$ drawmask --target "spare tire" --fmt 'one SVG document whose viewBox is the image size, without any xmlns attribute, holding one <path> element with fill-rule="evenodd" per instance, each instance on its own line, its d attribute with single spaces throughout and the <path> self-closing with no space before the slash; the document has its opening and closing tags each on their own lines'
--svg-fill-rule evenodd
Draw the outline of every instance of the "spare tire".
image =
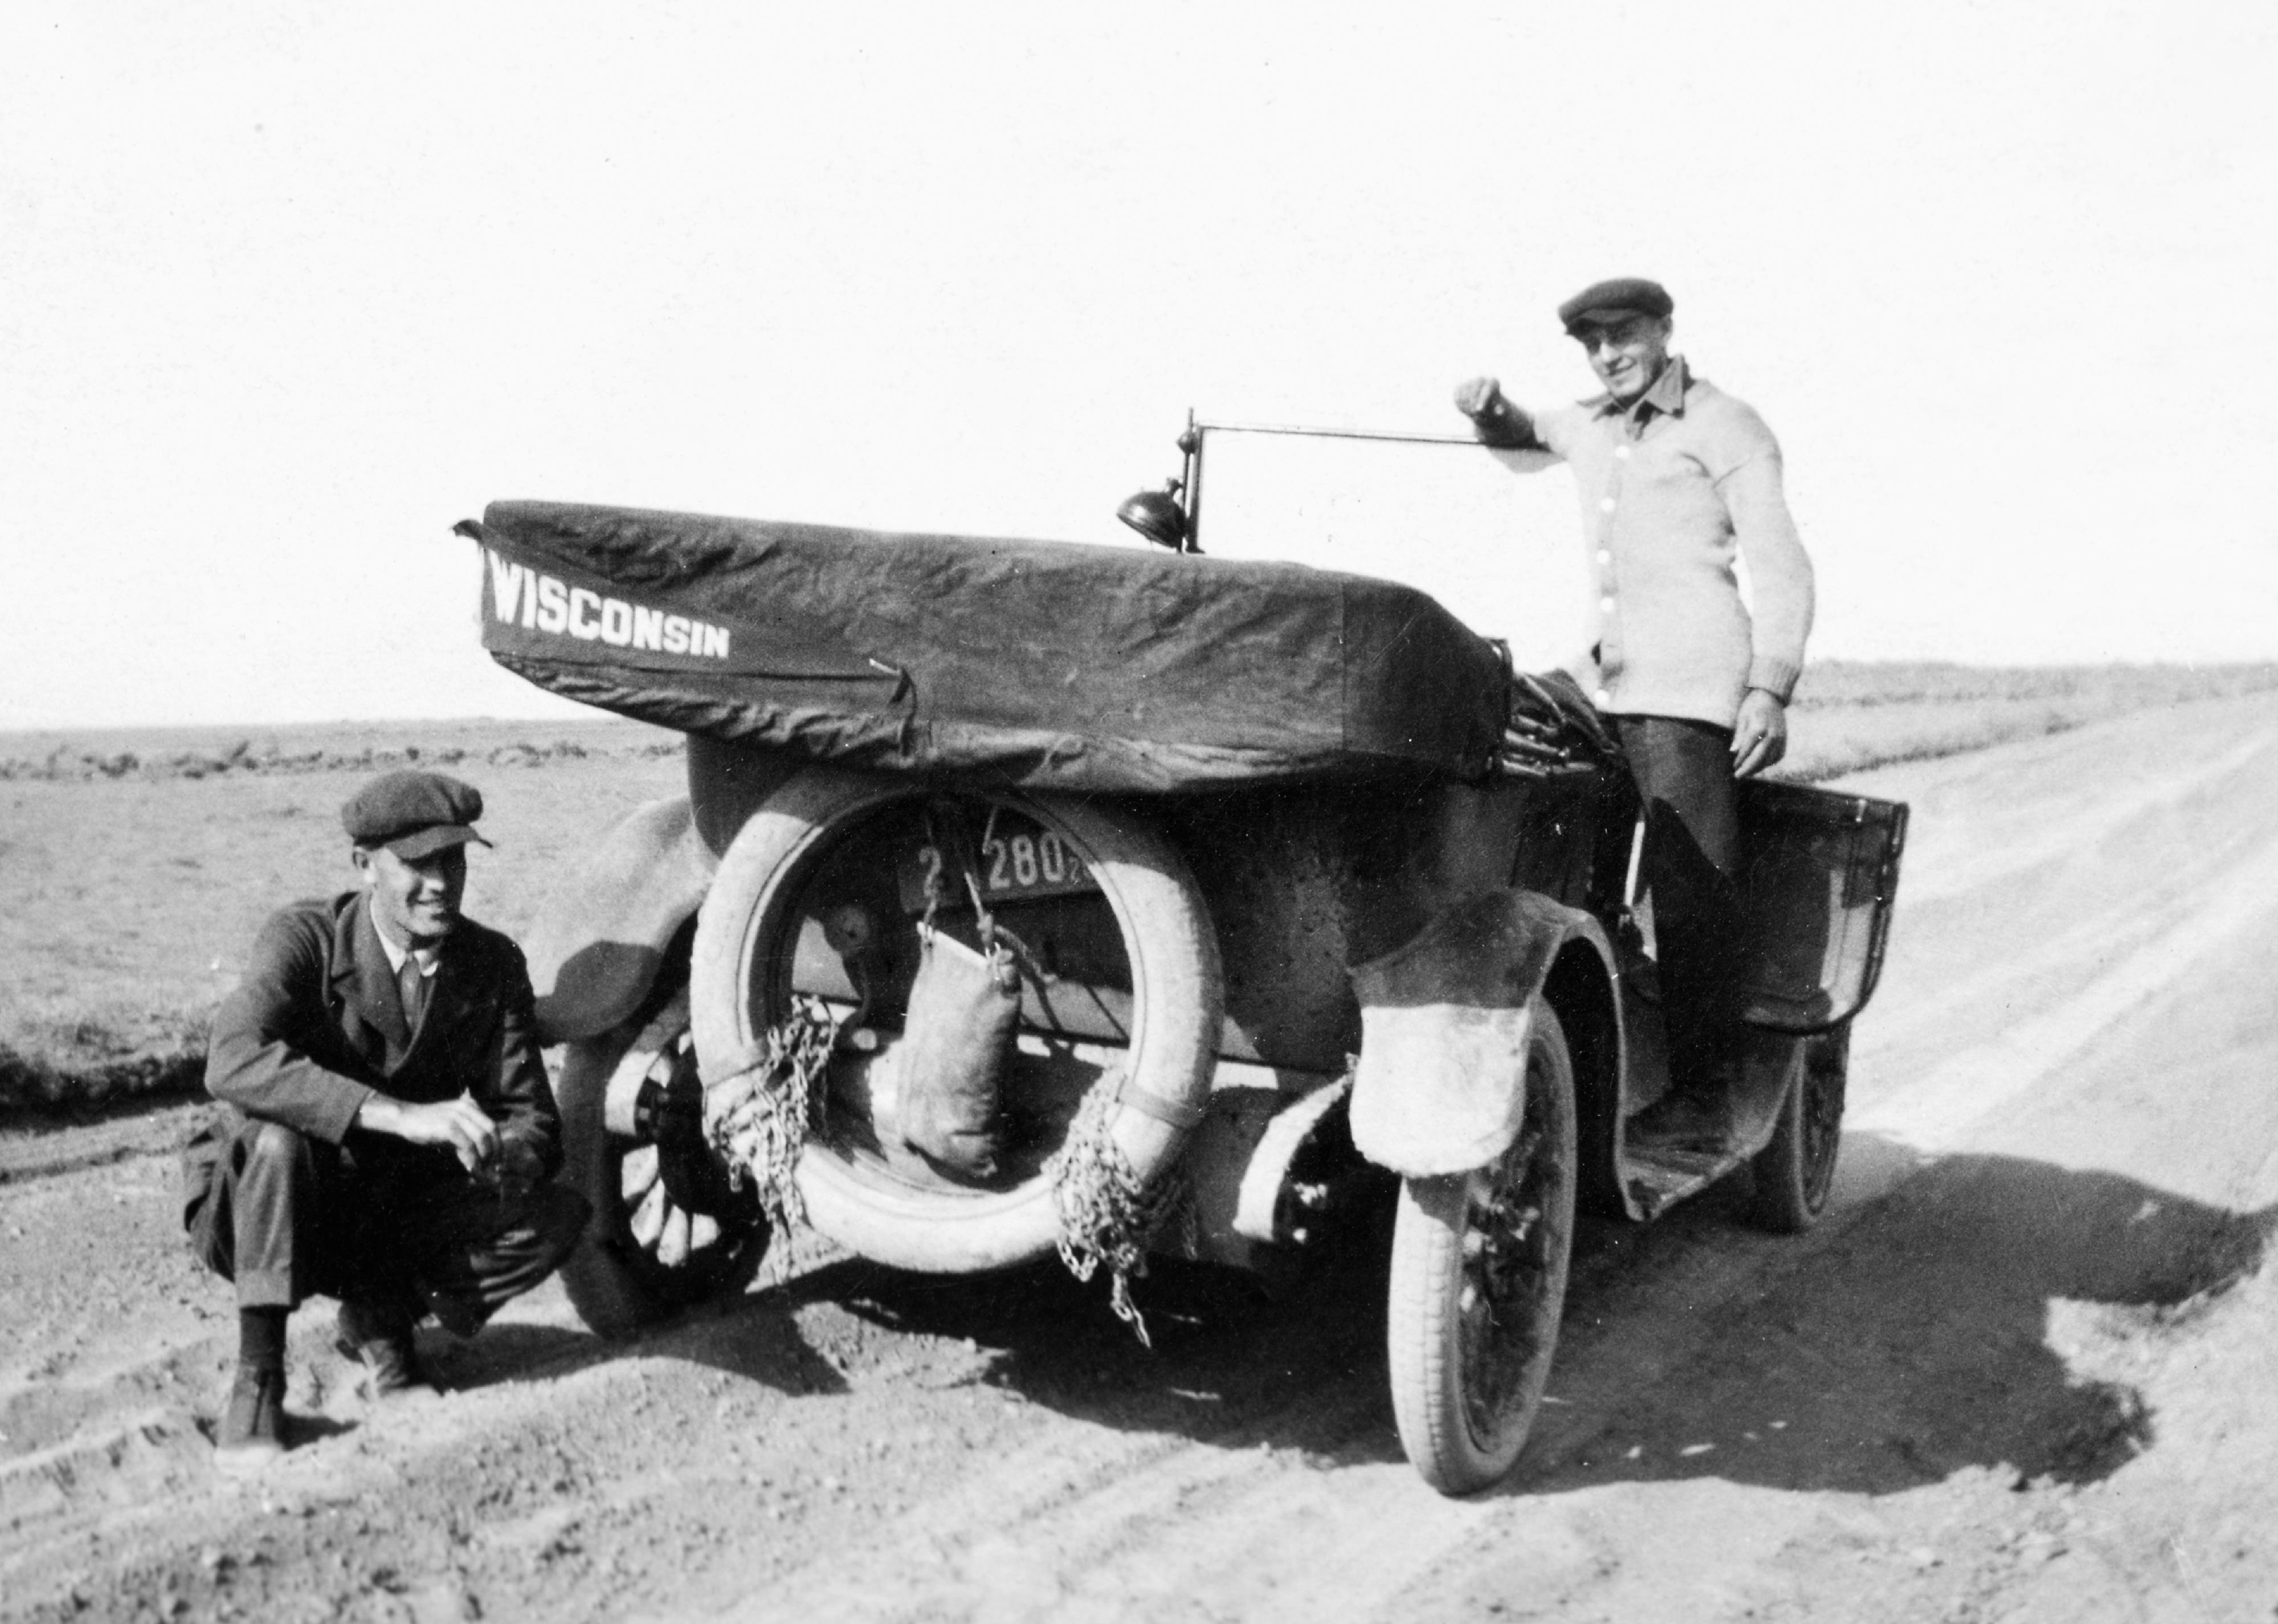
<svg viewBox="0 0 2278 1624">
<path fill-rule="evenodd" d="M 1222 1021 L 1222 985 L 1215 937 L 1204 900 L 1183 858 L 1131 810 L 1067 797 L 998 792 L 946 792 L 913 781 L 815 765 L 783 785 L 746 822 L 727 850 L 698 917 L 691 981 L 693 1040 L 716 1105 L 725 1068 L 785 1015 L 791 1003 L 793 964 L 802 931 L 813 938 L 819 904 L 807 885 L 868 824 L 951 800 L 982 817 L 1005 812 L 1029 821 L 1080 857 L 1091 882 L 1082 906 L 1110 909 L 1128 969 L 1129 1006 L 1108 1064 L 1090 1088 L 1117 1088 L 1106 1132 L 1143 1184 L 1166 1173 L 1207 1102 Z M 1053 1249 L 1060 1229 L 1051 1178 L 1031 1157 L 1026 1172 L 995 1188 L 964 1187 L 910 1175 L 852 1137 L 828 1131 L 810 1138 L 799 1161 L 798 1183 L 812 1227 L 858 1255 L 894 1267 L 932 1273 L 969 1273 L 1020 1264 Z"/>
</svg>

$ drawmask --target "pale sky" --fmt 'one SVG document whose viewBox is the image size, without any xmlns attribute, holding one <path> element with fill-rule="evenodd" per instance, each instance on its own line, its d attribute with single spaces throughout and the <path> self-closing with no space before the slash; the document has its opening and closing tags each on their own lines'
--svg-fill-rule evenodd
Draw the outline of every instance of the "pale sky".
<svg viewBox="0 0 2278 1624">
<path fill-rule="evenodd" d="M 886 527 L 1120 542 L 1115 502 L 1173 471 L 1184 416 L 1450 431 L 1455 382 L 1493 371 L 1517 399 L 1556 402 L 1594 387 L 1552 309 L 1598 276 L 1653 274 L 1676 294 L 1678 344 L 1698 370 L 1759 408 L 1786 448 L 1791 500 L 1820 572 L 1816 655 L 2015 662 L 2278 658 L 2278 516 L 2265 485 L 2278 438 L 2278 10 L 2240 3 L 1319 5 L 207 5 L 15 0 L 0 32 L 0 728 L 564 712 L 478 650 L 475 550 L 447 530 L 495 497 L 544 497 Z M 1407 453 L 1390 522 L 1441 571 L 1528 594 L 1509 566 L 1572 520 L 1467 450 Z M 1375 479 L 1382 457 L 1311 463 L 1289 505 L 1342 513 L 1340 479 Z M 1486 493 L 1481 523 L 1441 521 L 1456 488 Z"/>
</svg>

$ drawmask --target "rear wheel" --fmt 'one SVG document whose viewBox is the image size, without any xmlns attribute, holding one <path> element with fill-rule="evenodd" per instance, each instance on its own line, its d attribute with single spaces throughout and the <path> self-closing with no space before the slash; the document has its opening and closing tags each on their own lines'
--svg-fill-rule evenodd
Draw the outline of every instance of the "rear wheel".
<svg viewBox="0 0 2278 1624">
<path fill-rule="evenodd" d="M 741 1292 L 754 1276 L 768 1241 L 768 1229 L 754 1200 L 738 1201 L 725 1214 L 692 1213 L 674 1200 L 661 1176 L 657 1146 L 608 1119 L 612 1079 L 621 1099 L 630 1099 L 645 1079 L 662 1085 L 695 1069 L 684 992 L 646 1026 L 630 1024 L 568 1046 L 556 1092 L 565 1139 L 564 1180 L 587 1199 L 592 1213 L 585 1241 L 562 1267 L 562 1279 L 573 1306 L 589 1328 L 604 1337 L 624 1337 L 696 1304 Z"/>
<path fill-rule="evenodd" d="M 1816 1035 L 1802 1041 L 1772 1139 L 1752 1161 L 1754 1193 L 1751 1214 L 1760 1226 L 1779 1233 L 1800 1234 L 1812 1229 L 1826 1208 L 1839 1151 L 1845 1101 L 1849 1027 L 1847 1023 L 1831 1031 Z"/>
<path fill-rule="evenodd" d="M 1388 1314 L 1388 1353 L 1395 1413 L 1403 1445 L 1421 1476 L 1444 1494 L 1463 1494 L 1487 1488 L 1506 1476 L 1524 1448 L 1547 1382 L 1563 1312 L 1573 1232 L 1578 1158 L 1574 1070 L 1562 1027 L 1548 1002 L 1538 997 L 1532 1007 L 1525 1119 L 1516 1142 L 1494 1164 L 1465 1174 L 1403 1181 L 1395 1231 Z"/>
</svg>

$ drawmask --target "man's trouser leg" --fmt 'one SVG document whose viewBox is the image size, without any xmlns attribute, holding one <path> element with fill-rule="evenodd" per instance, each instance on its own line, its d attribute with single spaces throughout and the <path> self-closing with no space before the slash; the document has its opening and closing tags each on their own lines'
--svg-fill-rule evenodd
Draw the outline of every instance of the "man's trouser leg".
<svg viewBox="0 0 2278 1624">
<path fill-rule="evenodd" d="M 542 1282 L 577 1243 L 589 1213 L 582 1197 L 548 1184 L 508 1193 L 460 1175 L 405 1179 L 391 1166 L 359 1169 L 351 1153 L 276 1124 L 218 1114 L 186 1152 L 186 1225 L 194 1252 L 210 1269 L 237 1283 L 240 1307 L 296 1307 L 312 1295 L 325 1295 L 415 1317 L 423 1305 L 455 1332 L 471 1336 L 499 1306 Z"/>
<path fill-rule="evenodd" d="M 186 1225 L 193 1252 L 210 1269 L 235 1283 L 240 1308 L 295 1308 L 310 1296 L 331 1291 L 334 1260 L 322 1216 L 340 1175 L 338 1149 L 279 1124 L 218 1113 L 186 1152 Z"/>
<path fill-rule="evenodd" d="M 1679 1088 L 1700 1088 L 1716 1082 L 1738 1052 L 1742 921 L 1738 892 L 1739 818 L 1729 730 L 1688 719 L 1627 716 L 1612 718 L 1645 807 L 1647 827 L 1641 871 L 1652 906 L 1664 1014 L 1670 1038 L 1672 1081 Z"/>
<path fill-rule="evenodd" d="M 447 1329 L 465 1337 L 474 1335 L 499 1306 L 542 1283 L 575 1248 L 591 1212 L 581 1195 L 551 1184 L 501 1186 L 458 1176 L 440 1179 L 409 1193 L 395 1207 L 409 1272 L 424 1305 Z"/>
</svg>

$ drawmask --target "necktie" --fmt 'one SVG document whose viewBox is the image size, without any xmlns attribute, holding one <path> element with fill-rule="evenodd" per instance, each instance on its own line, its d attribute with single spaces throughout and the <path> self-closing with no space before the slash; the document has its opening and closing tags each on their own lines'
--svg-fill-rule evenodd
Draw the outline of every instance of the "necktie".
<svg viewBox="0 0 2278 1624">
<path fill-rule="evenodd" d="M 399 972 L 399 993 L 407 1031 L 417 1033 L 425 1003 L 428 980 L 422 973 L 417 958 L 407 953 Z"/>
</svg>

